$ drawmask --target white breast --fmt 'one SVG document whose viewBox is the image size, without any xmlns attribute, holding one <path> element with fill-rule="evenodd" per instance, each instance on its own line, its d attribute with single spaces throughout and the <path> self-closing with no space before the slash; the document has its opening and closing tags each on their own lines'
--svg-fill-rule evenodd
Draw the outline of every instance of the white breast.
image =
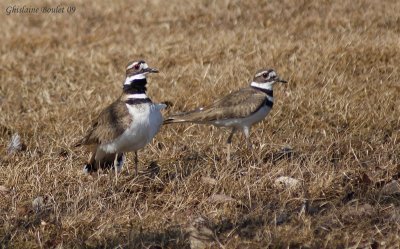
<svg viewBox="0 0 400 249">
<path fill-rule="evenodd" d="M 160 110 L 166 107 L 164 105 L 151 103 L 151 104 L 127 105 L 129 113 L 132 117 L 132 122 L 129 128 L 120 136 L 112 142 L 101 146 L 103 150 L 109 153 L 122 152 L 136 151 L 142 148 L 149 143 L 159 130 L 162 124 L 163 120 Z"/>
</svg>

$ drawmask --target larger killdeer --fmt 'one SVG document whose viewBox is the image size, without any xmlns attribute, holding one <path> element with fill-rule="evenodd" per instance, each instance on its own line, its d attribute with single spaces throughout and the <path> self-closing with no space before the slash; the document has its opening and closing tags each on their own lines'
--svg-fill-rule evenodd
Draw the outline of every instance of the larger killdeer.
<svg viewBox="0 0 400 249">
<path fill-rule="evenodd" d="M 185 113 L 173 115 L 165 120 L 163 124 L 187 122 L 202 124 L 210 124 L 219 127 L 229 127 L 232 129 L 227 141 L 228 145 L 228 160 L 229 158 L 229 150 L 233 135 L 237 130 L 242 130 L 246 138 L 247 145 L 251 146 L 249 138 L 250 129 L 252 125 L 261 121 L 267 116 L 273 106 L 273 87 L 276 82 L 287 83 L 287 81 L 280 79 L 273 69 L 264 69 L 257 71 L 249 87 L 241 89 L 230 94 L 215 102 L 209 106 Z"/>
<path fill-rule="evenodd" d="M 146 75 L 150 73 L 157 73 L 158 70 L 151 68 L 143 61 L 133 61 L 128 64 L 126 68 L 126 78 L 123 87 L 123 93 L 118 99 L 102 111 L 87 133 L 75 146 L 86 145 L 91 146 L 92 154 L 88 162 L 84 168 L 85 172 L 95 171 L 99 168 L 106 168 L 114 165 L 119 172 L 124 162 L 124 153 L 132 151 L 135 152 L 135 172 L 138 173 L 138 160 L 137 151 L 149 143 L 159 130 L 162 124 L 163 120 L 160 110 L 166 107 L 164 104 L 154 104 L 146 94 L 146 83 L 147 85 Z"/>
</svg>

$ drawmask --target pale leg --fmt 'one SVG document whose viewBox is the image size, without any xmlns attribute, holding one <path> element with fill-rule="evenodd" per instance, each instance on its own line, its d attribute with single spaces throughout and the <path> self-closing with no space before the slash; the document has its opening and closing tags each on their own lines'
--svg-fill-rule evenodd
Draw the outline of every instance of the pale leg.
<svg viewBox="0 0 400 249">
<path fill-rule="evenodd" d="M 232 128 L 232 130 L 227 140 L 227 161 L 229 164 L 230 160 L 230 149 L 233 136 L 236 131 L 236 128 Z"/>
<path fill-rule="evenodd" d="M 248 149 L 251 149 L 252 147 L 252 145 L 250 141 L 250 128 L 248 127 L 243 127 L 243 132 L 245 136 L 246 142 Z"/>
<path fill-rule="evenodd" d="M 114 165 L 115 175 L 116 185 L 118 182 L 118 153 L 115 154 Z"/>
</svg>

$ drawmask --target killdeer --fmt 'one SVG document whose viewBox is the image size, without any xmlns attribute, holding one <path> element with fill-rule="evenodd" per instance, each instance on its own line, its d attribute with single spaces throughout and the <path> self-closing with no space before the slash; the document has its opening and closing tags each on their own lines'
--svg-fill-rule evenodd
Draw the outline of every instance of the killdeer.
<svg viewBox="0 0 400 249">
<path fill-rule="evenodd" d="M 257 71 L 249 87 L 241 89 L 230 94 L 215 102 L 209 106 L 192 111 L 173 115 L 165 120 L 163 124 L 188 122 L 200 124 L 210 124 L 219 127 L 228 127 L 232 129 L 227 140 L 228 148 L 228 161 L 230 156 L 230 146 L 234 133 L 241 129 L 246 138 L 247 147 L 252 147 L 249 139 L 250 129 L 252 125 L 261 121 L 268 115 L 273 106 L 273 87 L 276 82 L 287 83 L 287 81 L 280 79 L 277 74 L 273 69 L 262 69 Z"/>
<path fill-rule="evenodd" d="M 75 144 L 75 147 L 86 145 L 90 146 L 92 154 L 88 162 L 84 168 L 85 173 L 95 171 L 99 168 L 107 168 L 115 166 L 118 173 L 121 169 L 124 161 L 124 153 L 134 151 L 135 173 L 138 174 L 138 158 L 137 151 L 149 143 L 159 130 L 162 124 L 163 120 L 160 110 L 166 107 L 164 104 L 154 104 L 146 94 L 146 83 L 147 85 L 146 75 L 150 73 L 158 73 L 158 69 L 150 68 L 143 60 L 130 62 L 126 68 L 126 78 L 123 85 L 123 93 L 118 99 L 102 111 L 85 136 Z"/>
</svg>

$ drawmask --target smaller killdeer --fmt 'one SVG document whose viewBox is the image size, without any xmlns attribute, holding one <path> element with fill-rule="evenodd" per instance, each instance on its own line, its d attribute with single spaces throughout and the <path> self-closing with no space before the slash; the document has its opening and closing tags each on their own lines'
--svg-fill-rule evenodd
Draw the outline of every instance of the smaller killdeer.
<svg viewBox="0 0 400 249">
<path fill-rule="evenodd" d="M 91 146 L 92 155 L 84 168 L 85 172 L 95 171 L 99 168 L 107 168 L 115 166 L 117 171 L 121 170 L 124 159 L 124 153 L 133 151 L 135 154 L 135 173 L 138 174 L 138 160 L 137 151 L 147 145 L 157 133 L 162 125 L 163 119 L 160 110 L 166 107 L 164 104 L 154 104 L 146 94 L 146 83 L 147 85 L 146 75 L 150 73 L 157 73 L 158 69 L 150 68 L 143 60 L 130 62 L 126 68 L 126 78 L 123 87 L 123 92 L 120 98 L 104 109 L 93 123 L 86 136 L 76 143 L 75 147 L 83 145 Z"/>
<path fill-rule="evenodd" d="M 273 106 L 273 87 L 276 82 L 287 83 L 287 81 L 280 79 L 273 69 L 262 69 L 257 71 L 249 87 L 241 89 L 230 94 L 215 102 L 209 106 L 185 113 L 173 115 L 165 120 L 163 124 L 187 122 L 201 124 L 210 124 L 219 127 L 229 127 L 232 129 L 227 141 L 228 145 L 228 161 L 230 156 L 230 146 L 234 133 L 239 130 L 242 130 L 245 136 L 248 147 L 252 147 L 249 139 L 250 129 L 252 125 L 261 121 L 267 116 Z"/>
</svg>

